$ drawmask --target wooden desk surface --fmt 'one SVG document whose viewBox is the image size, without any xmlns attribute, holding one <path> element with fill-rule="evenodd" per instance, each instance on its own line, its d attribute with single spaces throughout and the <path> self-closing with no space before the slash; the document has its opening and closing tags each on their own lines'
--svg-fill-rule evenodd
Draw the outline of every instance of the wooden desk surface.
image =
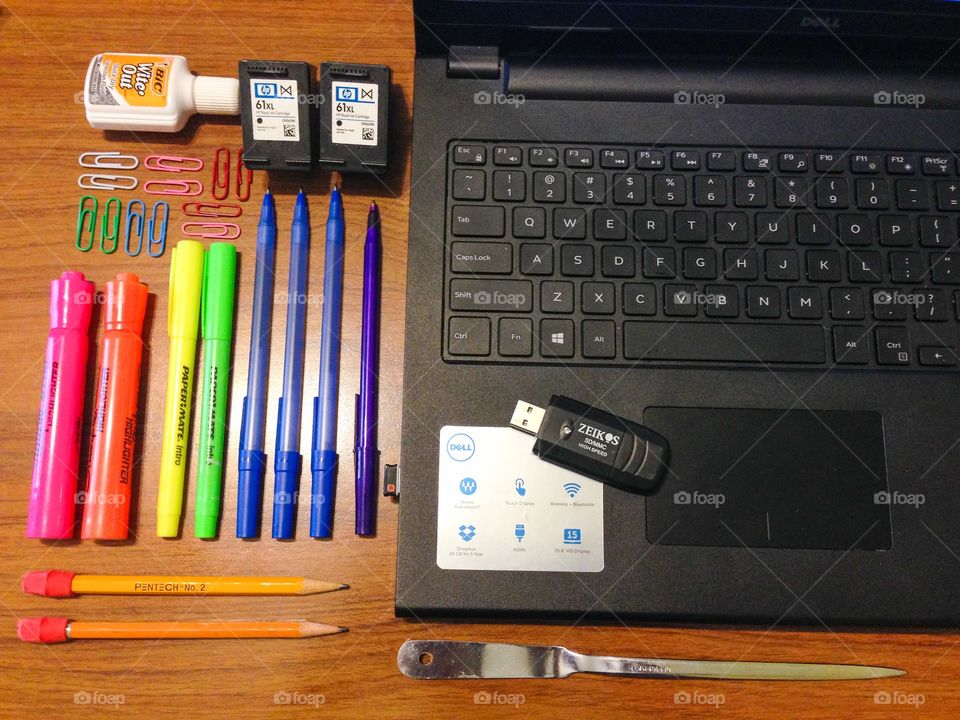
<svg viewBox="0 0 960 720">
<path fill-rule="evenodd" d="M 1 337 L 0 529 L 4 547 L 0 557 L 0 714 L 5 717 L 137 716 L 174 717 L 451 717 L 479 712 L 499 715 L 655 717 L 677 711 L 748 717 L 867 718 L 909 714 L 948 718 L 960 712 L 960 639 L 954 634 L 752 630 L 427 623 L 397 620 L 393 606 L 397 506 L 381 498 L 379 537 L 361 540 L 353 535 L 352 401 L 358 382 L 361 269 L 365 208 L 372 198 L 382 206 L 385 237 L 380 444 L 384 462 L 398 459 L 410 128 L 413 87 L 414 24 L 410 2 L 255 3 L 248 0 L 169 0 L 163 3 L 5 1 L 0 6 L 0 100 L 4 130 L 0 184 Z M 78 252 L 74 247 L 79 152 L 104 149 L 199 156 L 208 162 L 201 179 L 208 185 L 215 146 L 241 144 L 238 120 L 195 121 L 177 135 L 102 133 L 88 127 L 78 96 L 89 58 L 106 50 L 167 52 L 186 55 L 196 73 L 233 76 L 242 57 L 386 63 L 393 68 L 393 172 L 382 180 L 348 178 L 346 185 L 347 249 L 339 446 L 342 463 L 333 542 L 309 539 L 303 509 L 295 542 L 235 540 L 236 474 L 227 471 L 221 538 L 203 542 L 192 538 L 194 482 L 188 481 L 184 537 L 161 541 L 154 534 L 167 346 L 164 328 L 170 250 L 160 259 Z M 68 268 L 83 271 L 100 286 L 120 271 L 136 271 L 154 292 L 147 341 L 135 539 L 117 546 L 72 542 L 46 544 L 23 539 L 47 322 L 48 282 Z M 581 651 L 613 654 L 861 663 L 903 667 L 910 675 L 884 682 L 805 684 L 635 680 L 581 676 L 561 681 L 484 681 L 416 682 L 399 675 L 394 659 L 399 645 L 409 637 L 561 643 Z M 104 573 L 297 574 L 348 582 L 353 589 L 333 595 L 276 599 L 87 597 L 56 601 L 23 595 L 18 580 L 25 571 L 45 567 Z M 304 617 L 350 626 L 347 635 L 301 641 L 92 641 L 48 647 L 22 644 L 14 637 L 15 618 L 41 613 L 91 619 L 172 619 Z M 318 171 L 307 177 L 272 178 L 281 229 L 277 291 L 286 283 L 287 231 L 296 190 L 301 184 L 311 195 L 315 245 L 311 263 L 302 447 L 308 449 L 319 354 L 322 235 L 330 175 Z M 245 384 L 258 202 L 268 178 L 258 172 L 251 201 L 243 207 L 236 349 L 226 466 L 234 469 Z M 272 455 L 275 410 L 282 372 L 284 311 L 276 309 L 266 444 Z M 177 241 L 183 215 L 173 202 L 169 244 Z M 149 197 L 139 192 L 95 193 L 101 197 Z"/>
</svg>

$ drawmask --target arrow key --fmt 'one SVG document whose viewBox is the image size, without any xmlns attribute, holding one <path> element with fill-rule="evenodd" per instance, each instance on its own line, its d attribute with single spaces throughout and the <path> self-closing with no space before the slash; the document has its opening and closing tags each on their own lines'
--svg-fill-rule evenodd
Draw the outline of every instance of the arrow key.
<svg viewBox="0 0 960 720">
<path fill-rule="evenodd" d="M 935 346 L 919 347 L 919 360 L 921 365 L 931 366 L 950 367 L 955 366 L 957 359 L 951 349 L 945 347 Z"/>
</svg>

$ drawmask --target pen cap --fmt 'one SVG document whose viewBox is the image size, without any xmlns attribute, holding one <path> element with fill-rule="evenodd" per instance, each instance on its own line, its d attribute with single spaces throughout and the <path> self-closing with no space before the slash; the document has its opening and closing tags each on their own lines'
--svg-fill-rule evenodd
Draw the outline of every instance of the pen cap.
<svg viewBox="0 0 960 720">
<path fill-rule="evenodd" d="M 204 339 L 230 339 L 232 335 L 232 328 L 235 287 L 236 259 L 237 254 L 236 247 L 229 243 L 212 243 L 207 252 L 203 275 L 203 292 L 201 322 Z"/>
<path fill-rule="evenodd" d="M 90 322 L 95 290 L 95 284 L 85 279 L 83 273 L 74 271 L 64 271 L 60 278 L 51 282 L 50 309 L 50 329 L 75 329 L 84 333 L 88 331 Z"/>
<path fill-rule="evenodd" d="M 139 281 L 139 277 L 132 273 L 119 273 L 114 280 L 105 283 L 105 329 L 110 330 L 126 330 L 139 335 L 142 329 L 146 308 L 148 293 L 147 286 Z"/>
<path fill-rule="evenodd" d="M 203 277 L 204 257 L 204 245 L 198 241 L 180 240 L 173 251 L 171 263 L 168 306 L 168 334 L 172 337 L 190 337 L 195 339 L 197 335 Z"/>
</svg>

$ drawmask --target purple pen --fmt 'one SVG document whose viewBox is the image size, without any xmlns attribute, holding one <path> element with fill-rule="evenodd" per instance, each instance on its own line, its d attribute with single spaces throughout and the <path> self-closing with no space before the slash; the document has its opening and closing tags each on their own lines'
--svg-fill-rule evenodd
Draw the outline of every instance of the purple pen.
<svg viewBox="0 0 960 720">
<path fill-rule="evenodd" d="M 360 392 L 356 397 L 355 463 L 356 477 L 355 491 L 356 499 L 356 535 L 373 536 L 376 530 L 376 493 L 379 458 L 377 446 L 377 416 L 379 336 L 381 240 L 380 215 L 376 203 L 372 203 L 368 215 L 367 231 L 364 249 L 364 273 L 362 310 Z"/>
</svg>

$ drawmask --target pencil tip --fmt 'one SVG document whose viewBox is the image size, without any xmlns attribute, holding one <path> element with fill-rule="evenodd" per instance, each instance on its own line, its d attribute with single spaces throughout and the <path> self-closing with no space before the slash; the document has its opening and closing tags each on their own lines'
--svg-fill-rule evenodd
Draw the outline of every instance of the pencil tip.
<svg viewBox="0 0 960 720">
<path fill-rule="evenodd" d="M 339 586 L 341 590 L 345 590 L 350 588 L 349 584 L 343 583 Z"/>
<path fill-rule="evenodd" d="M 340 626 L 339 629 L 340 633 L 345 633 L 349 631 L 349 628 Z"/>
</svg>

